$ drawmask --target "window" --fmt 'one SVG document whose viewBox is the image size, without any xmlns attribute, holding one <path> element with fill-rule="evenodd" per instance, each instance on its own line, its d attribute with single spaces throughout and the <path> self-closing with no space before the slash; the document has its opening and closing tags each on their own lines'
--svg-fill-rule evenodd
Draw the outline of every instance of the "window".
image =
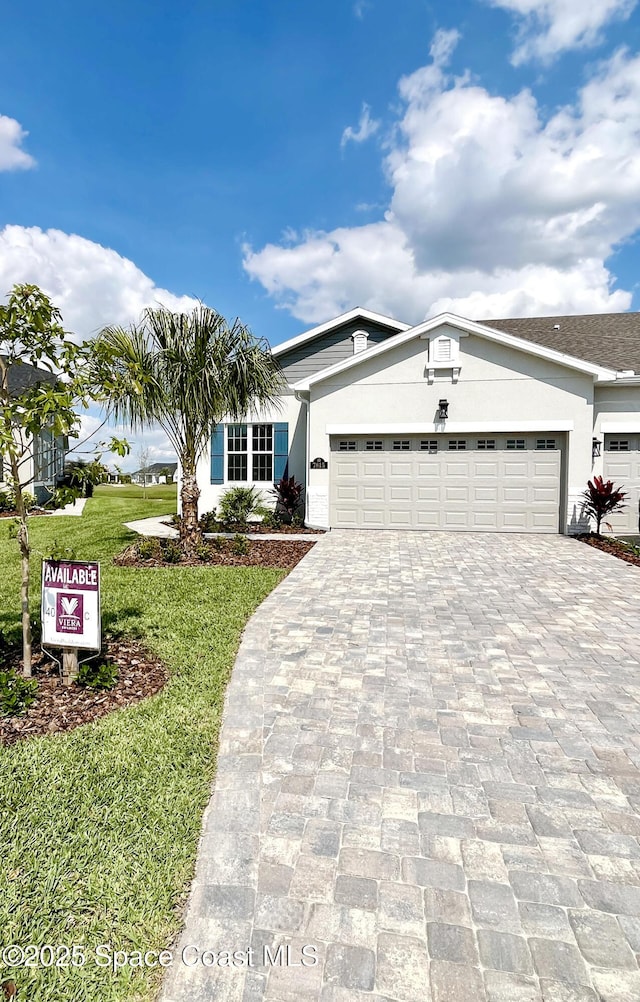
<svg viewBox="0 0 640 1002">
<path fill-rule="evenodd" d="M 425 451 L 431 453 L 437 453 L 438 449 L 438 439 L 430 439 L 426 440 L 420 440 L 420 450 Z"/>
<path fill-rule="evenodd" d="M 251 471 L 251 480 L 257 482 L 269 482 L 273 480 L 274 448 L 273 424 L 258 424 L 250 426 L 243 424 L 232 424 L 227 426 L 227 481 L 232 482 L 247 482 Z"/>
<path fill-rule="evenodd" d="M 392 444 L 393 451 L 410 451 L 410 440 L 394 440 Z"/>
<path fill-rule="evenodd" d="M 625 452 L 630 451 L 630 444 L 628 439 L 609 439 L 607 446 L 607 450 L 620 452 L 623 451 Z"/>
<path fill-rule="evenodd" d="M 350 451 L 356 451 L 357 448 L 355 440 L 340 440 L 338 447 L 339 451 L 343 452 Z"/>
<path fill-rule="evenodd" d="M 451 439 L 448 443 L 448 449 L 451 451 L 462 451 L 466 450 L 467 444 L 466 440 L 462 439 Z"/>
<path fill-rule="evenodd" d="M 273 426 L 269 424 L 258 424 L 252 426 L 252 477 L 254 481 L 272 481 L 273 477 Z"/>
<path fill-rule="evenodd" d="M 477 450 L 496 450 L 496 439 L 477 439 Z"/>
<path fill-rule="evenodd" d="M 34 436 L 33 445 L 34 471 L 34 481 L 37 482 L 43 481 L 48 482 L 54 479 L 56 471 L 56 453 L 54 437 L 50 431 L 44 430 Z"/>
<path fill-rule="evenodd" d="M 556 449 L 556 439 L 536 439 L 536 449 L 539 450 L 552 449 Z"/>
<path fill-rule="evenodd" d="M 382 440 L 366 440 L 365 445 L 365 451 L 382 451 L 383 445 Z"/>
<path fill-rule="evenodd" d="M 506 446 L 507 450 L 525 450 L 525 439 L 517 439 L 507 439 Z"/>
</svg>

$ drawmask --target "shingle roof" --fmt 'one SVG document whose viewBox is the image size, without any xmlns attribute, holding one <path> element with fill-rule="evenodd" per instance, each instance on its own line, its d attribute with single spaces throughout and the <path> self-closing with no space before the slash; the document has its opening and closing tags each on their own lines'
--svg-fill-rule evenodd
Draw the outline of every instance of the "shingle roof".
<svg viewBox="0 0 640 1002">
<path fill-rule="evenodd" d="M 588 362 L 619 370 L 633 370 L 640 374 L 640 313 L 636 312 L 621 313 L 484 320 L 478 321 L 485 325 L 565 353 Z"/>
<path fill-rule="evenodd" d="M 168 462 L 166 463 L 158 462 L 152 464 L 147 467 L 136 471 L 132 474 L 133 476 L 145 474 L 148 475 L 157 475 L 161 474 L 167 469 L 172 476 L 177 469 L 177 462 Z"/>
<path fill-rule="evenodd" d="M 56 376 L 47 370 L 35 367 L 27 363 L 19 365 L 10 365 L 8 373 L 8 383 L 9 391 L 12 396 L 19 396 L 22 391 L 32 385 L 38 382 L 56 382 Z"/>
</svg>

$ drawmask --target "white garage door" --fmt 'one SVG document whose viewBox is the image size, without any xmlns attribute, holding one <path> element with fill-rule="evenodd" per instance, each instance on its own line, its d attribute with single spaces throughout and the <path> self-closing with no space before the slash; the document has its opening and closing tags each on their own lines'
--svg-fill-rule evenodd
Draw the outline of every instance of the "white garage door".
<svg viewBox="0 0 640 1002">
<path fill-rule="evenodd" d="M 606 519 L 615 533 L 639 533 L 640 475 L 640 435 L 627 434 L 623 435 L 604 435 L 604 456 L 603 471 L 605 479 L 614 481 L 615 486 L 625 491 L 629 495 L 626 499 L 627 507 L 620 513 L 609 515 Z"/>
<path fill-rule="evenodd" d="M 525 435 L 514 434 L 498 436 L 364 437 L 334 437 L 331 441 L 331 525 L 336 528 L 401 529 L 556 533 L 559 529 L 561 450 L 560 437 L 547 434 Z"/>
</svg>

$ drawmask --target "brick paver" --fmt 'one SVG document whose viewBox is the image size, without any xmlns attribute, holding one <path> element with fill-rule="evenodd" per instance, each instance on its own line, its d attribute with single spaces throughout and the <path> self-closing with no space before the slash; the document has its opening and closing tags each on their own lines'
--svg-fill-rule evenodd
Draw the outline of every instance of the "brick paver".
<svg viewBox="0 0 640 1002">
<path fill-rule="evenodd" d="M 423 1001 L 467 1002 L 626 1002 L 640 997 L 640 571 L 569 538 L 541 536 L 353 531 L 325 536 L 260 607 L 247 627 L 227 695 L 215 792 L 205 816 L 198 866 L 181 939 L 165 981 L 162 1001 L 291 1002 Z M 199 960 L 204 951 L 245 951 L 230 967 Z M 302 964 L 303 947 L 316 958 L 314 966 Z M 188 944 L 188 966 L 179 953 Z"/>
</svg>

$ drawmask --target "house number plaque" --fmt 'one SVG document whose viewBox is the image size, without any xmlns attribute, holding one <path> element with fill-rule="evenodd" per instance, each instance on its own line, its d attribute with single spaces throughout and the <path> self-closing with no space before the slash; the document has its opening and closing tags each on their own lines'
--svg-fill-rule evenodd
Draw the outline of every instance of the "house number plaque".
<svg viewBox="0 0 640 1002">
<path fill-rule="evenodd" d="M 316 457 L 310 464 L 310 469 L 319 469 L 324 470 L 328 468 L 328 464 L 327 461 L 320 457 Z"/>
</svg>

